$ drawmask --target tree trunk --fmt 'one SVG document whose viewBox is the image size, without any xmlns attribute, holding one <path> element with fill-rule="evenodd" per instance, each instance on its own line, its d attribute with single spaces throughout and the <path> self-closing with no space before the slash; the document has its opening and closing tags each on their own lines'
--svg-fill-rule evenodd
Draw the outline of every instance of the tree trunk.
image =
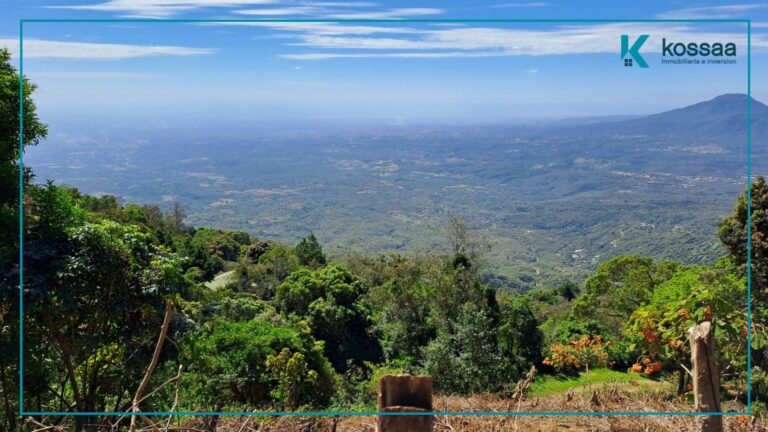
<svg viewBox="0 0 768 432">
<path fill-rule="evenodd" d="M 170 326 L 174 308 L 174 303 L 169 301 L 166 305 L 165 316 L 152 358 L 147 370 L 134 396 L 132 404 L 132 411 L 135 413 L 140 411 L 139 404 L 149 382 L 154 370 L 157 366 L 162 349 L 168 330 Z M 136 432 L 136 424 L 137 416 L 132 414 L 129 430 L 132 432 Z"/>
<path fill-rule="evenodd" d="M 693 327 L 688 330 L 691 348 L 691 362 L 693 369 L 693 376 L 692 378 L 696 412 L 718 413 L 722 412 L 720 403 L 719 384 L 719 371 L 715 363 L 715 344 L 710 321 L 706 321 Z M 722 415 L 700 416 L 697 420 L 700 432 L 723 432 Z"/>
</svg>

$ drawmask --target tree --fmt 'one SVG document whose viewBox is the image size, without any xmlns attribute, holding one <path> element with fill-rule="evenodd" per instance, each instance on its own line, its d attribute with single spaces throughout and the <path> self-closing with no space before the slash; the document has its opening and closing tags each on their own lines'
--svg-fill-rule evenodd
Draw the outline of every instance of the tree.
<svg viewBox="0 0 768 432">
<path fill-rule="evenodd" d="M 253 293 L 263 300 L 272 300 L 278 287 L 290 274 L 299 269 L 300 265 L 298 260 L 291 247 L 277 242 L 258 242 L 246 251 L 246 258 L 240 261 L 235 268 L 235 285 L 239 290 Z"/>
<path fill-rule="evenodd" d="M 174 234 L 181 233 L 185 228 L 184 221 L 187 216 L 186 210 L 180 202 L 174 201 L 171 208 L 165 215 L 165 219 Z"/>
<path fill-rule="evenodd" d="M 679 268 L 670 279 L 656 287 L 648 303 L 634 311 L 626 325 L 627 337 L 652 358 L 674 362 L 680 375 L 677 391 L 684 392 L 685 365 L 690 366 L 690 353 L 685 342 L 688 337 L 688 329 L 705 321 L 710 321 L 715 329 L 719 357 L 718 362 L 725 373 L 741 374 L 746 372 L 746 292 L 745 281 L 728 262 L 722 261 L 713 267 L 690 266 Z"/>
<path fill-rule="evenodd" d="M 326 342 L 326 354 L 337 371 L 346 371 L 351 364 L 362 365 L 364 361 L 379 361 L 381 357 L 381 348 L 377 338 L 372 334 L 373 326 L 370 318 L 371 312 L 363 300 L 368 288 L 364 281 L 343 268 L 336 266 L 329 266 L 314 271 L 304 268 L 292 273 L 277 289 L 275 301 L 279 310 L 286 315 L 307 320 L 315 338 Z"/>
<path fill-rule="evenodd" d="M 25 248 L 25 264 L 33 270 L 29 277 L 25 271 L 25 375 L 25 379 L 44 387 L 25 393 L 25 407 L 43 408 L 40 404 L 49 400 L 55 402 L 61 411 L 73 410 L 87 412 L 121 409 L 121 396 L 134 385 L 148 361 L 166 300 L 184 292 L 188 284 L 182 276 L 178 257 L 154 246 L 149 235 L 139 227 L 106 220 L 67 228 L 67 235 L 59 239 L 49 237 L 49 229 L 44 229 L 45 237 L 31 235 L 30 247 Z M 76 431 L 92 419 L 77 417 Z M 119 406 L 105 407 L 110 400 Z M 41 216 L 40 221 L 49 219 Z"/>
<path fill-rule="evenodd" d="M 538 329 L 539 324 L 529 306 L 527 299 L 520 298 L 500 304 L 500 316 L 498 332 L 498 344 L 506 370 L 518 377 L 528 370 L 529 365 L 538 363 L 541 359 L 541 352 L 543 341 L 543 333 Z"/>
<path fill-rule="evenodd" d="M 752 346 L 755 366 L 765 369 L 768 365 L 768 307 L 768 241 L 768 187 L 763 176 L 759 176 L 750 184 L 751 204 L 751 285 L 753 321 L 752 332 Z M 747 222 L 748 216 L 746 191 L 738 197 L 732 213 L 720 222 L 718 232 L 719 238 L 729 253 L 729 257 L 738 268 L 742 275 L 747 275 Z"/>
<path fill-rule="evenodd" d="M 578 285 L 570 281 L 562 283 L 556 287 L 556 291 L 558 295 L 559 295 L 566 300 L 570 302 L 576 298 L 580 290 Z"/>
<path fill-rule="evenodd" d="M 455 256 L 460 255 L 465 256 L 476 264 L 482 261 L 484 256 L 494 245 L 485 239 L 481 232 L 470 229 L 466 220 L 462 217 L 455 214 L 451 214 L 445 230 L 445 235 L 448 241 L 450 253 Z"/>
<path fill-rule="evenodd" d="M 324 406 L 328 403 L 334 388 L 334 372 L 324 354 L 324 343 L 314 339 L 308 326 L 299 320 L 293 328 L 262 321 L 231 322 L 223 320 L 215 322 L 211 331 L 203 334 L 190 335 L 188 342 L 190 348 L 184 353 L 185 361 L 191 368 L 184 380 L 185 396 L 182 400 L 192 404 L 192 410 L 204 406 L 220 409 L 224 406 L 246 404 L 251 407 L 272 403 L 282 404 L 289 409 L 305 404 Z"/>
<path fill-rule="evenodd" d="M 12 65 L 10 52 L 3 48 L 0 52 L 0 346 L 9 347 L 18 345 L 18 298 L 19 219 L 20 183 L 28 185 L 32 177 L 32 171 L 26 167 L 20 174 L 20 152 L 28 146 L 37 144 L 47 136 L 47 126 L 40 121 L 37 115 L 36 106 L 32 97 L 37 86 L 24 77 L 20 82 L 20 75 Z M 2 395 L 2 408 L 0 412 L 0 430 L 10 430 L 16 429 L 16 419 L 18 411 L 17 377 L 19 360 L 16 349 L 5 350 L 0 360 L 0 391 Z M 20 110 L 23 106 L 23 139 L 20 143 Z M 23 92 L 23 102 L 20 107 L 21 98 L 20 90 Z"/>
<path fill-rule="evenodd" d="M 326 258 L 318 241 L 314 234 L 311 234 L 307 237 L 302 239 L 295 247 L 295 253 L 299 260 L 300 264 L 314 268 L 326 265 Z"/>
<path fill-rule="evenodd" d="M 656 286 L 669 279 L 677 268 L 677 264 L 670 261 L 656 262 L 652 258 L 635 256 L 621 256 L 602 263 L 592 275 L 586 280 L 584 292 L 575 301 L 572 313 L 579 320 L 590 319 L 598 321 L 608 332 L 607 336 L 617 337 L 621 335 L 624 324 L 634 311 L 648 302 Z"/>
<path fill-rule="evenodd" d="M 20 181 L 27 185 L 32 177 L 32 171 L 26 167 L 20 176 L 20 145 L 24 148 L 38 143 L 47 136 L 47 126 L 38 119 L 36 108 L 32 95 L 37 87 L 25 77 L 21 80 L 23 91 L 23 141 L 20 143 L 20 76 L 12 65 L 10 52 L 4 48 L 0 50 L 0 271 L 5 270 L 15 262 L 18 255 L 19 225 L 19 191 Z"/>
<path fill-rule="evenodd" d="M 426 373 L 432 375 L 436 388 L 444 392 L 457 392 L 465 394 L 484 391 L 496 391 L 513 376 L 505 374 L 503 360 L 498 348 L 496 327 L 488 310 L 468 303 L 459 308 L 457 319 L 441 328 L 436 338 L 428 344 L 425 350 L 424 368 Z"/>
<path fill-rule="evenodd" d="M 372 289 L 369 297 L 374 307 L 374 325 L 381 335 L 381 341 L 386 357 L 390 360 L 406 358 L 415 363 L 422 358 L 424 346 L 435 337 L 435 327 L 430 321 L 430 306 L 433 290 L 419 282 L 411 283 L 402 279 L 394 279 Z"/>
</svg>

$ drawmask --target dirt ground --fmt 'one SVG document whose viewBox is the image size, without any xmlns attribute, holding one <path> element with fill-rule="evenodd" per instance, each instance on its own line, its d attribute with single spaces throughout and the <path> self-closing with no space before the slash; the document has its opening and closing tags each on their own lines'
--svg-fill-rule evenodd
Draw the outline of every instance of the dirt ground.
<svg viewBox="0 0 768 432">
<path fill-rule="evenodd" d="M 590 431 L 641 432 L 698 431 L 696 416 L 653 415 L 585 416 L 525 416 L 435 416 L 433 431 L 438 432 L 476 432 L 529 431 L 533 432 L 554 431 L 585 432 Z M 654 394 L 641 394 L 626 392 L 617 387 L 606 386 L 597 391 L 595 398 L 585 391 L 579 394 L 569 393 L 549 397 L 544 400 L 532 399 L 519 403 L 492 395 L 479 395 L 470 397 L 446 396 L 437 396 L 434 405 L 435 411 L 468 411 L 479 412 L 522 411 L 529 412 L 544 411 L 595 412 L 672 412 L 691 411 L 691 405 L 685 401 L 664 401 Z M 216 432 L 312 432 L 376 432 L 376 418 L 372 416 L 359 417 L 315 418 L 287 417 L 272 419 L 223 418 L 217 427 Z M 745 410 L 745 406 L 731 402 L 724 404 L 723 411 L 734 413 L 724 417 L 725 430 L 731 432 L 768 431 L 768 421 L 736 414 Z"/>
</svg>

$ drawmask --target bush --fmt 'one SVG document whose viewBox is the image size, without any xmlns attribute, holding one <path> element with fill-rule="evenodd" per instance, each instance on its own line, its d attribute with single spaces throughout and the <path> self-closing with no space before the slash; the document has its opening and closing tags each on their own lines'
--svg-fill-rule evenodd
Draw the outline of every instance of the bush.
<svg viewBox="0 0 768 432">
<path fill-rule="evenodd" d="M 304 238 L 299 242 L 295 248 L 295 253 L 298 258 L 300 263 L 303 265 L 315 268 L 326 265 L 327 260 L 318 241 L 314 234 L 310 234 L 307 238 Z"/>
<path fill-rule="evenodd" d="M 634 364 L 640 353 L 636 349 L 632 349 L 632 344 L 625 341 L 618 341 L 606 346 L 606 350 L 608 355 L 608 366 L 613 369 L 625 371 Z"/>
<path fill-rule="evenodd" d="M 465 394 L 484 391 L 497 391 L 511 376 L 503 370 L 504 363 L 497 344 L 497 330 L 488 312 L 468 302 L 460 309 L 458 319 L 439 332 L 437 338 L 429 343 L 425 350 L 425 371 L 433 377 L 435 387 L 444 392 L 455 392 Z"/>
<path fill-rule="evenodd" d="M 190 373 L 185 376 L 186 382 L 181 386 L 191 393 L 187 398 L 195 407 L 206 406 L 221 407 L 256 406 L 273 403 L 293 408 L 301 405 L 326 406 L 334 390 L 334 373 L 329 362 L 323 355 L 323 343 L 314 339 L 308 326 L 301 321 L 293 328 L 277 326 L 267 322 L 254 321 L 242 322 L 218 321 L 210 332 L 199 337 L 190 337 L 191 350 L 185 354 L 188 358 L 183 363 L 192 365 Z"/>
<path fill-rule="evenodd" d="M 751 395 L 753 403 L 759 401 L 764 403 L 768 402 L 768 373 L 758 368 L 752 368 L 751 373 Z"/>
<path fill-rule="evenodd" d="M 326 342 L 326 354 L 338 372 L 347 371 L 351 363 L 360 366 L 366 361 L 380 361 L 382 354 L 381 346 L 377 338 L 372 335 L 371 313 L 364 301 L 363 297 L 367 292 L 367 287 L 363 280 L 343 268 L 336 266 L 330 266 L 314 271 L 304 268 L 293 273 L 277 288 L 275 302 L 279 310 L 289 317 L 307 319 L 315 337 Z"/>
<path fill-rule="evenodd" d="M 543 364 L 554 367 L 557 370 L 563 372 L 575 372 L 584 369 L 604 367 L 608 364 L 608 355 L 606 348 L 611 342 L 605 343 L 600 335 L 592 338 L 585 335 L 579 339 L 571 341 L 566 344 L 557 343 L 552 345 L 550 349 L 551 355 L 543 360 Z"/>
</svg>

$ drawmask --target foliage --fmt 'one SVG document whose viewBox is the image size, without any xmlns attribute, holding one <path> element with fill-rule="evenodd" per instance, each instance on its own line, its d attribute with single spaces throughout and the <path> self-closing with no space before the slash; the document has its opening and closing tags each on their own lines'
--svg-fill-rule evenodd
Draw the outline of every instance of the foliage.
<svg viewBox="0 0 768 432">
<path fill-rule="evenodd" d="M 497 337 L 492 317 L 488 310 L 466 303 L 460 309 L 457 319 L 441 330 L 435 339 L 429 343 L 425 349 L 424 371 L 433 377 L 434 384 L 437 389 L 444 392 L 456 392 L 466 394 L 475 392 L 499 390 L 501 384 L 508 380 L 502 365 L 502 357 L 498 348 Z"/>
<path fill-rule="evenodd" d="M 631 314 L 639 307 L 648 302 L 656 286 L 670 278 L 677 267 L 675 263 L 668 261 L 658 263 L 647 257 L 631 256 L 621 256 L 609 260 L 601 264 L 593 274 L 586 280 L 584 292 L 575 302 L 573 309 L 574 316 L 580 320 L 598 320 L 606 331 L 606 336 L 619 337 L 624 324 Z"/>
<path fill-rule="evenodd" d="M 378 361 L 381 356 L 380 344 L 372 333 L 373 329 L 368 306 L 362 300 L 368 289 L 364 281 L 343 268 L 336 266 L 330 266 L 317 270 L 301 269 L 291 274 L 277 289 L 275 300 L 278 310 L 289 316 L 306 318 L 316 338 L 326 342 L 326 353 L 337 371 L 344 371 L 349 367 L 349 363 L 361 365 L 364 361 Z"/>
<path fill-rule="evenodd" d="M 297 352 L 293 352 L 288 348 L 283 348 L 278 355 L 269 355 L 266 361 L 267 371 L 278 380 L 278 385 L 271 393 L 273 398 L 288 409 L 294 409 L 304 402 L 311 401 L 314 392 L 318 390 L 319 380 L 319 375 L 317 371 L 311 369 L 303 354 Z"/>
<path fill-rule="evenodd" d="M 68 237 L 54 243 L 41 240 L 31 243 L 24 253 L 29 253 L 28 263 L 39 271 L 24 281 L 29 294 L 25 300 L 25 339 L 33 346 L 46 348 L 31 350 L 24 355 L 31 375 L 47 390 L 26 393 L 28 406 L 33 407 L 42 400 L 40 396 L 67 395 L 57 401 L 61 408 L 90 412 L 106 410 L 107 394 L 121 393 L 133 386 L 148 360 L 166 299 L 185 293 L 188 284 L 180 272 L 181 263 L 178 257 L 152 245 L 150 237 L 138 227 L 105 220 L 71 228 Z M 49 356 L 58 359 L 57 364 L 47 366 Z M 46 258 L 51 252 L 57 257 L 53 261 Z"/>
<path fill-rule="evenodd" d="M 607 366 L 609 359 L 607 348 L 612 342 L 604 342 L 602 336 L 599 335 L 593 338 L 587 336 L 583 336 L 579 339 L 573 340 L 566 344 L 555 343 L 550 348 L 551 356 L 544 359 L 543 364 L 554 367 L 557 371 L 578 371 L 583 369 L 598 368 Z"/>
<path fill-rule="evenodd" d="M 311 234 L 307 237 L 302 239 L 295 247 L 295 252 L 300 264 L 314 268 L 326 265 L 327 260 L 318 241 L 314 234 Z"/>
<path fill-rule="evenodd" d="M 264 406 L 273 403 L 294 407 L 308 403 L 321 406 L 327 403 L 333 390 L 333 370 L 323 354 L 323 343 L 315 340 L 306 324 L 300 322 L 293 328 L 278 326 L 262 321 L 233 322 L 222 320 L 214 323 L 211 330 L 201 335 L 190 335 L 188 351 L 184 353 L 191 371 L 185 379 L 185 386 L 189 386 L 189 391 L 184 400 L 196 407 L 204 406 L 218 408 L 225 406 Z M 292 372 L 302 372 L 303 376 L 290 376 Z"/>
<path fill-rule="evenodd" d="M 282 283 L 288 275 L 299 269 L 300 265 L 298 259 L 291 248 L 279 243 L 272 243 L 260 242 L 248 249 L 246 258 L 235 267 L 236 277 L 235 285 L 239 290 L 251 292 L 265 300 L 273 299 L 278 285 Z"/>
<path fill-rule="evenodd" d="M 510 302 L 501 303 L 499 325 L 497 333 L 498 337 L 498 345 L 505 368 L 509 372 L 513 372 L 513 376 L 517 377 L 522 375 L 530 365 L 539 363 L 541 359 L 541 352 L 543 341 L 543 333 L 538 329 L 539 324 L 525 298 L 521 298 Z"/>
<path fill-rule="evenodd" d="M 750 184 L 751 206 L 751 260 L 752 326 L 752 345 L 754 364 L 764 369 L 768 369 L 768 307 L 768 240 L 768 187 L 763 176 L 759 176 Z M 721 221 L 718 231 L 719 238 L 728 251 L 730 258 L 738 268 L 742 275 L 747 275 L 747 195 L 746 191 L 737 198 L 732 214 Z"/>
</svg>

